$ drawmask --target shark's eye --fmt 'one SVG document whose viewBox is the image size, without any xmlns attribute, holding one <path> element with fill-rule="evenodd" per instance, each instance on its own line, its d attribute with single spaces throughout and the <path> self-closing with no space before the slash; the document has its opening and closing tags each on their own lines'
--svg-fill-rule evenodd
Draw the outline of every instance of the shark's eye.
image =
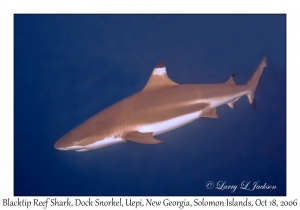
<svg viewBox="0 0 300 210">
<path fill-rule="evenodd" d="M 73 142 L 73 146 L 78 146 L 78 142 Z"/>
</svg>

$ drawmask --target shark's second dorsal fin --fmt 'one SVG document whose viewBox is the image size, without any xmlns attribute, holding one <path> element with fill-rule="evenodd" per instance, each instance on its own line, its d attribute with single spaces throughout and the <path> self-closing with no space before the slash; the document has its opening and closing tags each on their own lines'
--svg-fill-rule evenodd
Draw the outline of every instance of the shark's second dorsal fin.
<svg viewBox="0 0 300 210">
<path fill-rule="evenodd" d="M 232 75 L 228 80 L 226 83 L 228 84 L 235 85 L 234 78 L 235 75 L 233 73 Z"/>
<path fill-rule="evenodd" d="M 163 61 L 160 61 L 156 66 L 153 71 L 146 85 L 143 90 L 149 90 L 163 87 L 167 87 L 171 86 L 178 85 L 178 84 L 172 81 L 168 76 L 166 71 L 166 67 Z"/>
</svg>

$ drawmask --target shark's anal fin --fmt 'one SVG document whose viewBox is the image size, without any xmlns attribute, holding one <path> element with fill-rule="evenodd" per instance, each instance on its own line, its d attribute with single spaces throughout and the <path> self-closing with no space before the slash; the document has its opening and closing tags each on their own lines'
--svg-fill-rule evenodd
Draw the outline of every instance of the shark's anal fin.
<svg viewBox="0 0 300 210">
<path fill-rule="evenodd" d="M 148 90 L 160 88 L 165 87 L 170 87 L 178 84 L 174 82 L 169 78 L 167 74 L 166 67 L 163 61 L 160 61 L 156 66 L 153 71 L 146 85 L 143 90 Z"/>
<path fill-rule="evenodd" d="M 239 100 L 240 97 L 239 97 L 235 99 L 234 100 L 229 102 L 230 103 L 227 103 L 228 106 L 233 109 L 236 109 L 236 101 Z"/>
<path fill-rule="evenodd" d="M 236 110 L 237 109 L 236 104 L 235 102 L 230 102 L 228 103 L 227 103 L 229 107 Z"/>
<path fill-rule="evenodd" d="M 216 108 L 210 108 L 212 109 L 207 109 L 202 112 L 200 116 L 201 117 L 216 118 L 218 118 L 217 111 L 216 113 Z"/>
<path fill-rule="evenodd" d="M 154 138 L 152 132 L 150 133 L 141 133 L 137 131 L 133 131 L 135 132 L 132 132 L 125 134 L 123 138 L 127 140 L 128 140 L 143 144 L 158 144 L 164 142 Z"/>
</svg>

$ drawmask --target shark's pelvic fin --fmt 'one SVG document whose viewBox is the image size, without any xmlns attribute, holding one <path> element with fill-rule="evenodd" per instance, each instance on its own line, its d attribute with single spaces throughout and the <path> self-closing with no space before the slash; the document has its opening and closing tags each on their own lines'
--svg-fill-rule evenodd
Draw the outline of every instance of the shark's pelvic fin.
<svg viewBox="0 0 300 210">
<path fill-rule="evenodd" d="M 128 133 L 122 138 L 128 140 L 143 144 L 156 144 L 164 142 L 159 140 L 153 137 L 153 133 L 141 133 L 137 131 L 132 132 Z"/>
<path fill-rule="evenodd" d="M 266 61 L 266 56 L 265 56 L 256 70 L 250 79 L 247 83 L 248 88 L 249 86 L 250 93 L 248 94 L 247 95 L 249 101 L 253 108 L 255 108 L 254 99 L 255 90 L 256 90 L 259 80 L 264 69 L 267 66 Z"/>
<path fill-rule="evenodd" d="M 174 86 L 174 85 L 178 85 L 178 84 L 174 82 L 169 78 L 167 74 L 166 67 L 163 61 L 160 61 L 156 66 L 153 71 L 146 85 L 143 90 L 149 90 L 158 88 Z"/>
<path fill-rule="evenodd" d="M 212 109 L 208 109 L 202 112 L 200 116 L 201 117 L 216 118 L 218 118 L 217 111 L 216 113 L 216 108 L 210 108 Z"/>
</svg>

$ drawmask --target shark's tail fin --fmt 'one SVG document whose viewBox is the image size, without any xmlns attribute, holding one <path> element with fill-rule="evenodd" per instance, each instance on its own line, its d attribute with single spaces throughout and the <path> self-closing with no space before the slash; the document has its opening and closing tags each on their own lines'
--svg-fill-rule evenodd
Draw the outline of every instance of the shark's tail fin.
<svg viewBox="0 0 300 210">
<path fill-rule="evenodd" d="M 250 79 L 247 83 L 248 89 L 249 87 L 250 92 L 247 96 L 250 104 L 251 104 L 254 110 L 255 107 L 255 99 L 254 97 L 255 91 L 257 87 L 259 80 L 264 69 L 267 65 L 266 62 L 266 56 L 265 56 L 256 70 Z"/>
</svg>

